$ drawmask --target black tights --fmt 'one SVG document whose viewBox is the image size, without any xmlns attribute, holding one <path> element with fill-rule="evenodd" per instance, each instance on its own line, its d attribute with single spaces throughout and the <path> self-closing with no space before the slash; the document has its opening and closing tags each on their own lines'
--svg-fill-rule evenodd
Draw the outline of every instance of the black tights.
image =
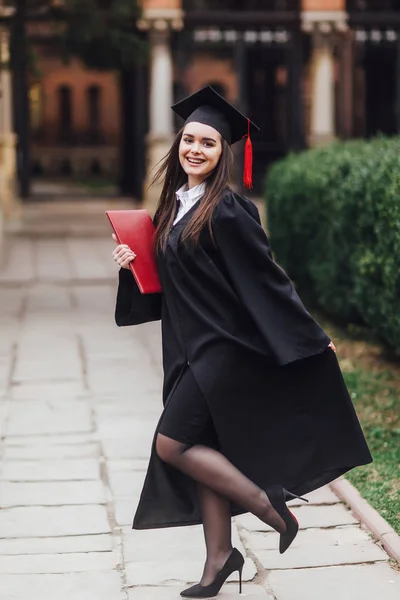
<svg viewBox="0 0 400 600">
<path fill-rule="evenodd" d="M 198 488 L 207 553 L 206 567 L 201 581 L 202 585 L 208 585 L 222 566 L 231 550 L 231 517 L 230 502 L 237 504 L 255 515 L 280 533 L 284 533 L 286 529 L 285 523 L 272 506 L 266 493 L 243 474 L 219 452 L 209 447 L 201 445 L 189 446 L 158 433 L 156 443 L 156 452 L 162 460 L 189 476 L 199 484 Z"/>
</svg>

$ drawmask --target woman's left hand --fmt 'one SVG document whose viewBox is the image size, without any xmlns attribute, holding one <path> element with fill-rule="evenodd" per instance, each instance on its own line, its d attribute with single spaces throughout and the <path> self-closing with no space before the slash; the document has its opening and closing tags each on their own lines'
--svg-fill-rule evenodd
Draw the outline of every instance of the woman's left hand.
<svg viewBox="0 0 400 600">
<path fill-rule="evenodd" d="M 328 347 L 332 349 L 334 353 L 335 352 L 336 354 L 336 348 L 332 341 L 331 341 Z"/>
</svg>

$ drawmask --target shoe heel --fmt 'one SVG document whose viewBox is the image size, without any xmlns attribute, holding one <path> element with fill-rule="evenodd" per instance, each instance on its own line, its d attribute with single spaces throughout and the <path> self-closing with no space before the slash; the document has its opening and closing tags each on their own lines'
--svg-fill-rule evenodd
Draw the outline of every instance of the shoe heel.
<svg viewBox="0 0 400 600">
<path fill-rule="evenodd" d="M 307 503 L 309 502 L 309 500 L 303 497 L 301 497 L 288 491 L 284 489 L 283 491 L 284 495 L 284 498 L 285 502 L 291 500 L 295 499 L 299 499 Z"/>
<path fill-rule="evenodd" d="M 242 577 L 243 565 L 239 570 L 238 568 L 239 576 L 239 594 L 242 594 Z"/>
</svg>

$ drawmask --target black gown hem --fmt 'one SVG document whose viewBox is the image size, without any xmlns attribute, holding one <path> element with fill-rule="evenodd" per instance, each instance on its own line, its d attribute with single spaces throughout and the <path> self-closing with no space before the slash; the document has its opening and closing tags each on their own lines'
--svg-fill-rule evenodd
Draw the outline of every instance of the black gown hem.
<svg viewBox="0 0 400 600">
<path fill-rule="evenodd" d="M 309 484 L 303 484 L 288 486 L 288 491 L 301 496 L 308 494 L 332 482 L 354 468 L 368 464 L 372 462 L 372 458 L 354 465 L 339 467 L 328 469 L 321 474 L 312 478 Z M 203 520 L 199 519 L 173 521 L 140 525 L 134 522 L 132 526 L 132 530 L 160 529 L 165 528 L 189 526 L 201 525 Z M 238 508 L 240 509 L 233 509 L 231 513 L 231 517 L 234 517 L 249 513 L 250 511 Z"/>
</svg>

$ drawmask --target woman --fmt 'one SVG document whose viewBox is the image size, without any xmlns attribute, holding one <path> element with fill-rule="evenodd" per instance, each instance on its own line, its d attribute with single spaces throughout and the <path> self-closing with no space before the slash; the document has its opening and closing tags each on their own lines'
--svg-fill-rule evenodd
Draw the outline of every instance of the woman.
<svg viewBox="0 0 400 600">
<path fill-rule="evenodd" d="M 133 249 L 118 244 L 112 255 L 121 268 L 115 318 L 120 327 L 161 319 L 164 378 L 163 396 L 164 409 L 156 430 L 148 471 L 132 527 L 139 529 L 203 524 L 207 555 L 201 582 L 180 593 L 185 597 L 208 597 L 218 593 L 226 578 L 234 571 L 242 572 L 244 558 L 231 544 L 231 517 L 249 511 L 280 533 L 280 553 L 287 551 L 299 528 L 285 501 L 318 488 L 356 466 L 372 461 L 338 365 L 333 343 L 305 309 L 286 274 L 275 264 L 256 208 L 251 201 L 234 193 L 228 186 L 232 156 L 230 145 L 258 128 L 208 86 L 172 107 L 186 121 L 155 179 L 165 178 L 155 218 L 158 267 L 163 293 L 142 296 L 128 267 L 135 257 Z"/>
</svg>

